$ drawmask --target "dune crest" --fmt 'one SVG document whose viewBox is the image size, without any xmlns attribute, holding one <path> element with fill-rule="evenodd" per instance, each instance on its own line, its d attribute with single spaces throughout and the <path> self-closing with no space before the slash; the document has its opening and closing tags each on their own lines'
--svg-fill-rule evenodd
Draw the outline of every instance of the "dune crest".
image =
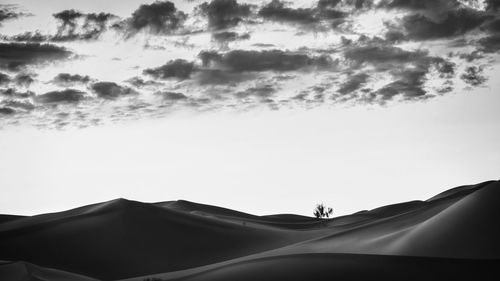
<svg viewBox="0 0 500 281">
<path fill-rule="evenodd" d="M 330 280 L 334 277 L 349 280 L 368 280 L 374 273 L 392 280 L 422 280 L 426 275 L 417 272 L 426 267 L 432 277 L 446 276 L 453 271 L 457 280 L 465 276 L 469 277 L 484 271 L 499 277 L 500 247 L 500 224 L 497 217 L 500 212 L 500 181 L 490 181 L 481 184 L 458 187 L 439 194 L 425 201 L 413 201 L 395 204 L 336 218 L 324 220 L 289 214 L 257 216 L 224 208 L 181 200 L 155 203 L 145 203 L 124 199 L 118 199 L 61 212 L 28 217 L 2 215 L 0 222 L 0 260 L 11 261 L 0 264 L 0 280 L 44 280 L 48 281 L 71 280 L 142 280 L 148 276 L 167 280 L 259 280 L 302 280 L 316 272 L 315 280 Z M 388 268 L 399 267 L 395 272 L 387 273 Z M 380 267 L 372 267 L 373 262 L 380 263 Z"/>
</svg>

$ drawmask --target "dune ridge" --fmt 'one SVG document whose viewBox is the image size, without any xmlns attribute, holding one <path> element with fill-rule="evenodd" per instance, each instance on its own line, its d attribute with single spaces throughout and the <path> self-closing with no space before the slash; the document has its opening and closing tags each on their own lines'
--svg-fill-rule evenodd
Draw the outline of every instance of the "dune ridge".
<svg viewBox="0 0 500 281">
<path fill-rule="evenodd" d="M 335 277 L 345 280 L 367 280 L 375 274 L 389 280 L 435 280 L 442 280 L 443 276 L 455 276 L 453 280 L 468 280 L 484 272 L 497 277 L 500 269 L 500 224 L 497 218 L 500 213 L 500 181 L 490 181 L 482 183 L 450 189 L 424 201 L 419 200 L 395 204 L 336 218 L 323 220 L 290 214 L 257 216 L 224 208 L 181 200 L 153 203 L 144 203 L 123 199 L 118 199 L 61 212 L 28 217 L 4 215 L 0 216 L 0 260 L 13 261 L 0 263 L 0 277 L 8 276 L 9 280 L 35 280 L 60 281 L 63 275 L 73 280 L 141 280 L 154 277 L 163 280 L 284 280 L 301 280 L 313 276 L 315 280 L 330 280 Z M 57 272 L 41 278 L 31 272 Z M 23 270 L 20 264 L 37 270 Z"/>
</svg>

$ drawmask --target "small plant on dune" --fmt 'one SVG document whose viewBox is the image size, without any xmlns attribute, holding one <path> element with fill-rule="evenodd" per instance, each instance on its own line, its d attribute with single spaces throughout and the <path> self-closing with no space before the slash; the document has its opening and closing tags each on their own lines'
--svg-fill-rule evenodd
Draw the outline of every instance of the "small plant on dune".
<svg viewBox="0 0 500 281">
<path fill-rule="evenodd" d="M 333 216 L 333 209 L 329 207 L 327 207 L 323 204 L 317 204 L 315 209 L 313 213 L 316 218 L 329 218 L 332 214 Z"/>
</svg>

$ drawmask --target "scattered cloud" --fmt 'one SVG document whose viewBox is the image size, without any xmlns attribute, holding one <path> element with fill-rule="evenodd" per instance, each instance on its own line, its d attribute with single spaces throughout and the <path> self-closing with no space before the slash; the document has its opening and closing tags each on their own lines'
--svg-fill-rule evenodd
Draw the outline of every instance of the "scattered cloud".
<svg viewBox="0 0 500 281">
<path fill-rule="evenodd" d="M 367 82 L 369 78 L 369 75 L 365 73 L 359 73 L 349 77 L 346 82 L 345 81 L 337 91 L 341 94 L 344 95 L 351 93 L 359 89 L 364 86 Z"/>
<path fill-rule="evenodd" d="M 175 59 L 177 60 L 172 60 L 168 62 L 164 65 L 156 68 L 144 69 L 143 74 L 151 76 L 158 79 L 168 79 L 170 78 L 185 79 L 189 78 L 194 70 L 194 63 L 181 59 Z"/>
<path fill-rule="evenodd" d="M 48 39 L 52 41 L 62 41 L 85 40 L 97 40 L 108 28 L 108 23 L 112 20 L 119 18 L 111 13 L 84 13 L 74 10 L 65 10 L 53 15 L 59 22 L 57 33 L 55 36 L 50 36 Z M 30 41 L 43 39 L 43 35 L 39 34 L 33 34 L 34 36 Z"/>
<path fill-rule="evenodd" d="M 198 10 L 201 15 L 207 17 L 208 21 L 208 27 L 214 30 L 219 30 L 228 28 L 233 27 L 237 25 L 246 18 L 250 16 L 252 10 L 252 6 L 248 4 L 240 4 L 235 0 L 213 0 L 210 2 L 205 2 L 198 6 Z"/>
<path fill-rule="evenodd" d="M 66 73 L 60 73 L 54 77 L 52 81 L 55 84 L 62 87 L 73 86 L 77 84 L 86 84 L 90 82 L 91 78 L 87 75 L 72 74 Z"/>
<path fill-rule="evenodd" d="M 145 31 L 154 34 L 171 34 L 180 28 L 188 16 L 183 12 L 178 10 L 173 2 L 167 1 L 156 1 L 151 4 L 146 4 L 140 5 L 140 7 L 132 13 L 131 17 L 126 19 L 120 23 L 115 24 L 115 28 L 125 31 L 128 37 L 132 36 L 141 31 Z"/>
<path fill-rule="evenodd" d="M 51 62 L 59 60 L 65 60 L 71 58 L 72 52 L 63 47 L 50 44 L 26 43 L 0 43 L 0 68 L 16 71 L 21 69 L 25 66 Z"/>
<path fill-rule="evenodd" d="M 106 99 L 115 99 L 124 96 L 134 95 L 138 93 L 137 92 L 131 88 L 123 86 L 118 85 L 117 83 L 105 81 L 100 81 L 102 82 L 96 82 L 91 85 L 91 89 L 98 97 Z"/>
<path fill-rule="evenodd" d="M 240 34 L 236 32 L 232 32 L 227 31 L 223 32 L 213 33 L 212 36 L 213 39 L 218 42 L 229 42 L 242 40 L 246 40 L 250 39 L 250 34 L 248 33 Z"/>
<path fill-rule="evenodd" d="M 199 56 L 203 62 L 203 66 L 218 67 L 237 72 L 254 71 L 278 71 L 282 72 L 298 70 L 302 68 L 310 67 L 319 68 L 325 68 L 330 66 L 334 63 L 331 58 L 323 55 L 319 56 L 310 56 L 306 54 L 295 52 L 279 50 L 265 50 L 261 51 L 247 50 L 233 50 L 222 54 L 215 52 L 201 52 Z"/>
<path fill-rule="evenodd" d="M 479 86 L 484 84 L 487 80 L 487 79 L 484 75 L 482 67 L 472 66 L 470 66 L 465 69 L 465 71 L 460 77 L 465 83 L 471 86 Z"/>
<path fill-rule="evenodd" d="M 31 14 L 19 11 L 19 7 L 17 5 L 11 4 L 0 4 L 0 27 L 2 24 L 2 22 L 9 20 L 16 19 L 23 16 L 27 16 Z"/>
<path fill-rule="evenodd" d="M 265 19 L 278 22 L 296 24 L 313 27 L 321 22 L 333 20 L 340 20 L 348 16 L 348 13 L 335 9 L 339 2 L 334 0 L 328 0 L 318 1 L 316 6 L 309 8 L 289 8 L 286 2 L 279 0 L 273 0 L 265 5 L 259 10 L 258 14 Z"/>
<path fill-rule="evenodd" d="M 106 120 L 118 120 L 143 116 L 158 116 L 174 109 L 215 110 L 222 108 L 244 109 L 262 105 L 275 109 L 285 106 L 302 106 L 306 108 L 330 103 L 383 104 L 391 102 L 424 100 L 451 92 L 456 86 L 479 87 L 488 84 L 490 80 L 485 69 L 497 63 L 500 47 L 500 4 L 495 0 L 476 1 L 472 0 L 328 0 L 291 2 L 282 0 L 247 1 L 243 0 L 211 0 L 180 4 L 174 1 L 158 0 L 131 9 L 129 17 L 122 18 L 106 12 L 86 12 L 69 8 L 52 14 L 56 29 L 24 30 L 20 33 L 0 36 L 0 110 L 4 120 L 20 118 L 38 113 L 57 128 L 75 122 L 81 125 L 98 124 Z M 27 15 L 14 5 L 0 5 L 0 23 Z M 97 68 L 110 66 L 112 74 L 84 65 L 93 59 Z M 129 43 L 133 48 L 130 55 L 122 53 Z M 89 52 L 79 54 L 82 44 L 88 45 Z M 79 60 L 57 65 L 52 63 L 67 61 L 78 56 Z M 153 54 L 162 60 L 157 64 L 151 64 Z M 125 67 L 122 78 L 115 68 Z M 38 70 L 52 67 L 51 72 L 43 73 Z M 193 11 L 181 11 L 190 6 Z"/>
<path fill-rule="evenodd" d="M 73 89 L 67 89 L 60 91 L 54 91 L 48 92 L 44 94 L 35 96 L 34 99 L 36 102 L 44 104 L 70 103 L 77 103 L 84 99 L 85 93 L 81 91 Z"/>
</svg>

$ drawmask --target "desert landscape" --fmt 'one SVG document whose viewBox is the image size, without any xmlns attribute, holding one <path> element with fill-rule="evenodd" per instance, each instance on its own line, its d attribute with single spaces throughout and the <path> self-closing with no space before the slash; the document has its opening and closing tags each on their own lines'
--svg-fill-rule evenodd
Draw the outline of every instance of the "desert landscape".
<svg viewBox="0 0 500 281">
<path fill-rule="evenodd" d="M 500 0 L 70 0 L 0 0 L 0 281 L 455 281 L 500 281 Z"/>
<path fill-rule="evenodd" d="M 358 212 L 346 216 L 324 219 L 288 214 L 257 216 L 219 207 L 200 204 L 182 200 L 157 203 L 144 203 L 122 199 L 86 206 L 62 212 L 32 216 L 2 215 L 0 223 L 0 280 L 38 280 L 51 281 L 74 280 L 310 280 L 374 280 L 374 275 L 379 280 L 498 280 L 500 276 L 500 224 L 498 218 L 500 211 L 500 181 L 489 181 L 483 183 L 453 188 L 424 201 L 411 201 Z"/>
</svg>

